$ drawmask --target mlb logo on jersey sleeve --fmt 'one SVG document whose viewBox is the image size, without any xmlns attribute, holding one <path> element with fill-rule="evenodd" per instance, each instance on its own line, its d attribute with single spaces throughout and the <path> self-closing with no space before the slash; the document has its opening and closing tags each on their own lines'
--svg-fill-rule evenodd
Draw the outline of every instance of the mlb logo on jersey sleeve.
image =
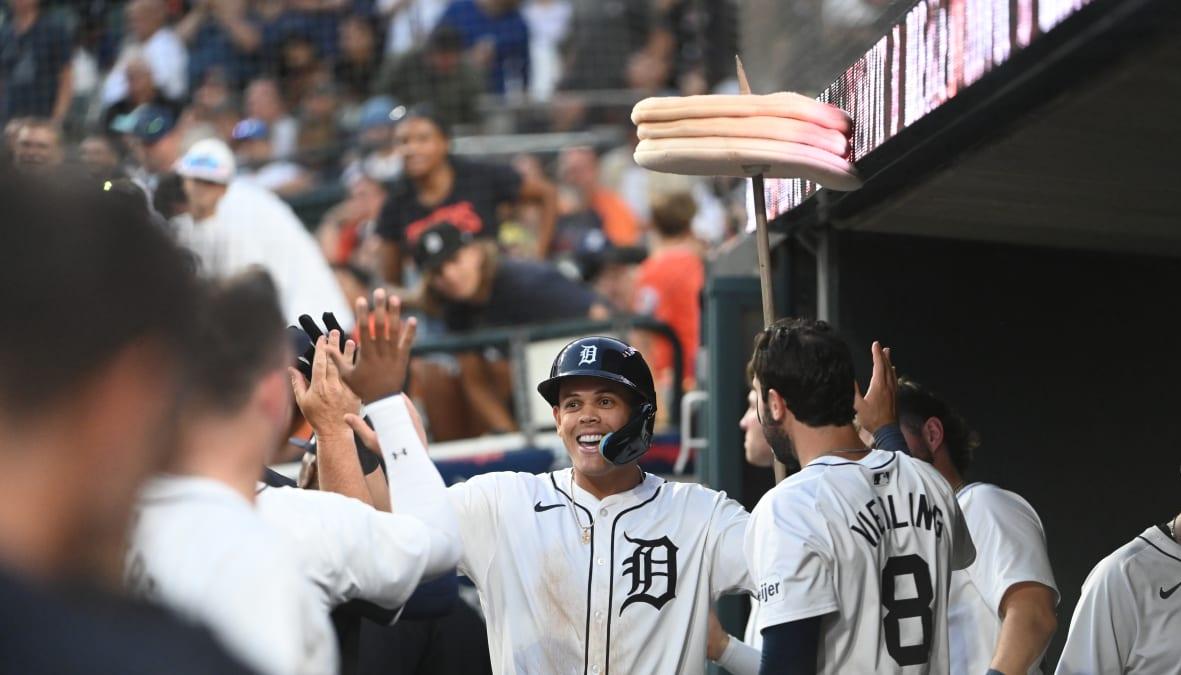
<svg viewBox="0 0 1181 675">
<path fill-rule="evenodd" d="M 759 586 L 755 596 L 758 601 L 764 605 L 768 605 L 776 603 L 784 597 L 782 582 L 779 576 L 771 576 L 763 581 Z"/>
</svg>

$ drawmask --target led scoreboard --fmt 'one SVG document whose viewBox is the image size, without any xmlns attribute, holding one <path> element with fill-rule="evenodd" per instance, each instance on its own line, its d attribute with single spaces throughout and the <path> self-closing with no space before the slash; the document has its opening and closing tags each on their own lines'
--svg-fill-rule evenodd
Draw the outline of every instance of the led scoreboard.
<svg viewBox="0 0 1181 675">
<path fill-rule="evenodd" d="M 1093 0 L 920 0 L 900 21 L 817 98 L 846 110 L 854 119 L 853 160 L 860 159 L 949 100 Z M 777 217 L 806 201 L 819 187 L 800 179 L 767 179 L 766 184 L 768 219 Z"/>
</svg>

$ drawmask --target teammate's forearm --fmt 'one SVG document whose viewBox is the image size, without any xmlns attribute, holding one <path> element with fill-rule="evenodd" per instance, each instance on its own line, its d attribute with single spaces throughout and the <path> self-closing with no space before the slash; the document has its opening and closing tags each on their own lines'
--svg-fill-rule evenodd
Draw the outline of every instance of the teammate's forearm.
<svg viewBox="0 0 1181 675">
<path fill-rule="evenodd" d="M 357 499 L 370 506 L 374 504 L 357 458 L 355 441 L 351 430 L 346 427 L 344 432 L 325 435 L 317 435 L 317 465 L 320 490 L 327 492 L 332 492 Z"/>
<path fill-rule="evenodd" d="M 758 675 L 760 666 L 761 653 L 758 649 L 741 641 L 737 637 L 731 636 L 723 653 L 716 661 L 719 666 L 733 675 Z"/>
<path fill-rule="evenodd" d="M 428 456 L 408 410 L 409 402 L 403 395 L 396 395 L 367 405 L 364 409 L 372 421 L 381 445 L 388 473 L 390 501 L 394 513 L 415 516 L 429 526 L 432 537 L 431 553 L 426 572 L 426 576 L 436 576 L 456 566 L 460 550 L 459 529 L 443 480 Z"/>
<path fill-rule="evenodd" d="M 1057 621 L 1054 610 L 1054 596 L 1051 590 L 1039 584 L 1031 584 L 1023 588 L 1010 591 L 1004 601 L 1005 612 L 997 645 L 990 667 L 1008 675 L 1020 675 L 1028 672 L 1030 668 L 1041 659 L 1057 627 Z"/>
</svg>

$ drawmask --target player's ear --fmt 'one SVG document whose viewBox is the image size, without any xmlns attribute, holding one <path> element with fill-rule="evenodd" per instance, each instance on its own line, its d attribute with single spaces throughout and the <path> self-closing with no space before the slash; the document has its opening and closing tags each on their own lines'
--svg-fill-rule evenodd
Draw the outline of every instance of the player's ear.
<svg viewBox="0 0 1181 675">
<path fill-rule="evenodd" d="M 559 406 L 553 406 L 552 408 L 553 416 L 556 426 L 560 426 L 560 421 Z"/>
<path fill-rule="evenodd" d="M 933 453 L 944 444 L 944 429 L 941 420 L 936 417 L 932 417 L 927 419 L 923 426 L 922 432 L 923 438 L 930 452 Z"/>
<path fill-rule="evenodd" d="M 772 423 L 780 423 L 789 414 L 785 401 L 778 391 L 772 388 L 767 390 L 767 395 L 766 402 L 769 409 Z"/>
<path fill-rule="evenodd" d="M 273 421 L 277 429 L 286 429 L 290 423 L 291 415 L 292 398 L 290 380 L 286 373 L 281 370 L 276 370 L 261 378 L 255 388 L 254 395 L 254 401 L 264 413 L 268 419 Z"/>
</svg>

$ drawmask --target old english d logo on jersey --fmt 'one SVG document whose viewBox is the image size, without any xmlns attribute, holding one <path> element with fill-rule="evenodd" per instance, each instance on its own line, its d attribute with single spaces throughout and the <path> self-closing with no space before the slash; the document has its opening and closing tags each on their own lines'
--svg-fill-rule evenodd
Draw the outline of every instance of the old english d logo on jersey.
<svg viewBox="0 0 1181 675">
<path fill-rule="evenodd" d="M 622 574 L 631 576 L 631 585 L 626 600 L 622 603 L 620 614 L 631 604 L 637 602 L 647 603 L 659 610 L 670 600 L 676 596 L 677 568 L 676 554 L 678 549 L 666 536 L 654 540 L 634 539 L 624 533 L 624 538 L 629 542 L 636 544 L 636 548 L 624 562 Z"/>
</svg>

